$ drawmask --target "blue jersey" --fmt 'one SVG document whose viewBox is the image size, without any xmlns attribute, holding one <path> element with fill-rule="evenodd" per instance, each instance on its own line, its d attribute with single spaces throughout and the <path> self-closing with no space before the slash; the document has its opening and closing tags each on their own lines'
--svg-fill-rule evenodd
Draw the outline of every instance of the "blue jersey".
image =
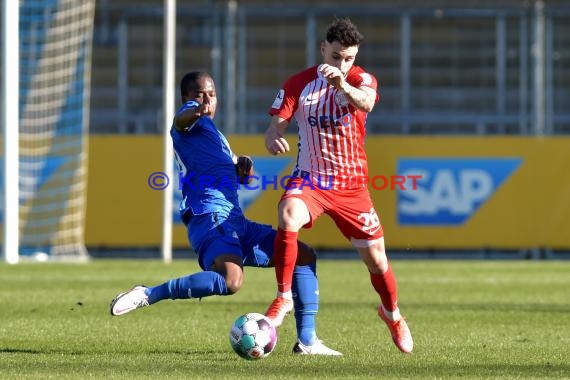
<svg viewBox="0 0 570 380">
<path fill-rule="evenodd" d="M 189 126 L 183 131 L 179 131 L 173 126 L 170 132 L 173 142 L 175 156 L 179 171 L 179 178 L 183 199 L 180 205 L 180 212 L 182 216 L 189 209 L 195 215 L 217 212 L 223 215 L 237 212 L 241 213 L 239 206 L 237 190 L 237 178 L 233 158 L 233 154 L 226 138 L 217 128 L 209 116 L 201 116 L 193 125 Z M 198 106 L 198 102 L 188 101 L 177 112 Z"/>
</svg>

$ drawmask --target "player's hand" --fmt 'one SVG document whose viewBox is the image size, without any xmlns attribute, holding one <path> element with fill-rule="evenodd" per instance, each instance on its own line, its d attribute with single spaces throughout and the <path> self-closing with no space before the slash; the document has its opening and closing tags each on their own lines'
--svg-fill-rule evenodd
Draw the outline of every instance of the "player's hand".
<svg viewBox="0 0 570 380">
<path fill-rule="evenodd" d="M 266 141 L 266 148 L 270 154 L 275 155 L 283 154 L 284 153 L 289 152 L 290 148 L 288 142 L 284 137 L 277 134 L 273 134 L 275 135 L 267 136 Z"/>
<path fill-rule="evenodd" d="M 210 105 L 210 104 L 203 103 L 198 107 L 196 109 L 195 116 L 198 117 L 205 115 L 211 115 L 212 113 L 212 108 Z"/>
<path fill-rule="evenodd" d="M 253 161 L 250 157 L 246 155 L 238 156 L 237 162 L 235 166 L 236 170 L 236 174 L 238 178 L 240 184 L 247 184 L 251 183 L 254 174 L 253 165 Z"/>
<path fill-rule="evenodd" d="M 177 112 L 174 118 L 173 123 L 176 129 L 180 131 L 188 131 L 190 128 L 201 116 L 206 115 L 211 116 L 213 111 L 212 106 L 208 103 L 201 103 L 196 107 L 186 108 L 181 111 Z"/>
<path fill-rule="evenodd" d="M 339 68 L 326 64 L 322 64 L 319 68 L 320 73 L 321 73 L 328 83 L 338 89 L 342 89 L 345 83 L 345 79 L 342 73 Z"/>
</svg>

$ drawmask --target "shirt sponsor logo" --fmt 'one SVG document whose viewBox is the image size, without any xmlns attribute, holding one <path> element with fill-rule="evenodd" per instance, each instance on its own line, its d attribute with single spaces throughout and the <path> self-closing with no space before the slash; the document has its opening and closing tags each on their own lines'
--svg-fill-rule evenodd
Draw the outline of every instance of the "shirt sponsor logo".
<svg viewBox="0 0 570 380">
<path fill-rule="evenodd" d="M 347 113 L 338 118 L 334 118 L 332 115 L 310 116 L 307 120 L 308 124 L 312 127 L 319 127 L 324 129 L 331 128 L 346 127 L 350 125 L 353 119 L 351 113 Z"/>
</svg>

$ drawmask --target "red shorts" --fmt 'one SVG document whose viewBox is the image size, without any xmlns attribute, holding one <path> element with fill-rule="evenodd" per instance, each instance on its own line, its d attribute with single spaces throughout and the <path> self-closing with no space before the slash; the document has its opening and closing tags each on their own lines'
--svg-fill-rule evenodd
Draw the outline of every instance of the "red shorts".
<svg viewBox="0 0 570 380">
<path fill-rule="evenodd" d="M 344 236 L 353 243 L 354 247 L 368 247 L 367 241 L 374 241 L 384 236 L 379 217 L 374 208 L 367 188 L 333 190 L 321 188 L 307 179 L 299 178 L 290 178 L 281 200 L 293 197 L 303 200 L 309 211 L 311 220 L 303 228 L 311 228 L 314 221 L 324 213 L 330 216 Z"/>
</svg>

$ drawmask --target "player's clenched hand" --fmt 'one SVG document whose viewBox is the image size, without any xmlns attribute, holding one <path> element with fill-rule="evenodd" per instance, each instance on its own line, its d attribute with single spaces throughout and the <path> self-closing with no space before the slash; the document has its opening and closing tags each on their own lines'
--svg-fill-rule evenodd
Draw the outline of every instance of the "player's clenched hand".
<svg viewBox="0 0 570 380">
<path fill-rule="evenodd" d="M 196 109 L 195 116 L 198 117 L 205 115 L 211 115 L 212 111 L 210 104 L 203 103 L 198 107 Z"/>
<path fill-rule="evenodd" d="M 338 89 L 342 89 L 345 81 L 344 75 L 342 73 L 339 68 L 326 64 L 322 64 L 319 68 L 320 72 L 330 85 L 331 85 Z"/>
<path fill-rule="evenodd" d="M 193 105 L 190 107 L 186 107 L 176 113 L 174 118 L 173 123 L 176 129 L 180 131 L 188 131 L 191 127 L 201 116 L 206 115 L 211 116 L 213 111 L 212 106 L 208 103 L 202 103 L 197 106 Z M 193 100 L 192 103 L 197 103 Z"/>
<path fill-rule="evenodd" d="M 276 133 L 266 136 L 266 150 L 273 155 L 283 154 L 284 153 L 289 152 L 290 148 L 287 140 L 283 137 Z"/>
<path fill-rule="evenodd" d="M 254 176 L 253 163 L 252 158 L 246 155 L 242 155 L 237 158 L 237 162 L 235 165 L 236 170 L 236 174 L 238 177 L 240 184 L 247 184 L 251 183 L 253 174 Z"/>
</svg>

